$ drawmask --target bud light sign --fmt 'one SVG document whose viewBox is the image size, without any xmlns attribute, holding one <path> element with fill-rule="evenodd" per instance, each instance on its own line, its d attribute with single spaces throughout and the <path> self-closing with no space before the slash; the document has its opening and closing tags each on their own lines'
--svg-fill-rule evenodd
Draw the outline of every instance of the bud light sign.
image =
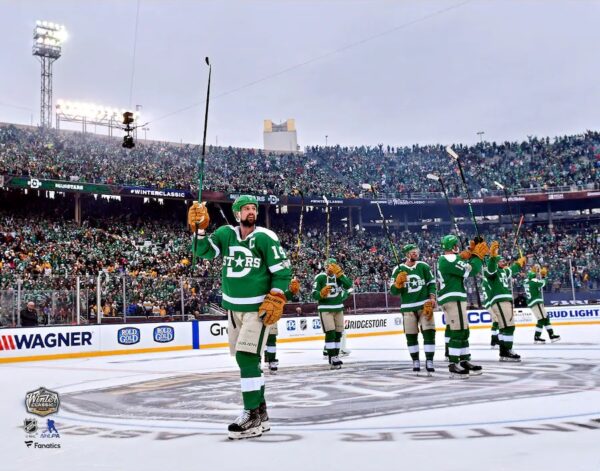
<svg viewBox="0 0 600 471">
<path fill-rule="evenodd" d="M 132 327 L 126 327 L 118 330 L 118 343 L 124 345 L 130 345 L 138 343 L 140 340 L 140 329 Z"/>
<path fill-rule="evenodd" d="M 166 343 L 170 342 L 174 340 L 174 328 L 170 326 L 159 326 L 154 328 L 153 333 L 153 337 L 156 342 L 162 343 Z"/>
</svg>

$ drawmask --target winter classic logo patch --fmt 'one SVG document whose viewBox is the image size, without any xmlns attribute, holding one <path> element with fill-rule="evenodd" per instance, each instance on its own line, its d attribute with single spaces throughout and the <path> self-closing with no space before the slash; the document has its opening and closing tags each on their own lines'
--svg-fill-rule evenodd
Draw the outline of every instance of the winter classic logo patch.
<svg viewBox="0 0 600 471">
<path fill-rule="evenodd" d="M 58 393 L 47 389 L 41 386 L 39 389 L 26 393 L 25 405 L 27 412 L 33 414 L 43 417 L 57 412 L 59 408 L 60 402 Z"/>
</svg>

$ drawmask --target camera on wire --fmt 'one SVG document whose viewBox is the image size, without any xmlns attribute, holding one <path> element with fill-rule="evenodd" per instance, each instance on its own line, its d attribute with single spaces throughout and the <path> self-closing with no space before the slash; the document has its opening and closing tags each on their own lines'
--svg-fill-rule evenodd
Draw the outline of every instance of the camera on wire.
<svg viewBox="0 0 600 471">
<path fill-rule="evenodd" d="M 134 121 L 134 114 L 131 112 L 123 112 L 123 124 L 125 125 L 124 130 L 126 134 L 123 139 L 122 147 L 129 149 L 134 148 L 135 144 L 134 139 L 131 133 L 136 127 L 131 126 Z"/>
</svg>

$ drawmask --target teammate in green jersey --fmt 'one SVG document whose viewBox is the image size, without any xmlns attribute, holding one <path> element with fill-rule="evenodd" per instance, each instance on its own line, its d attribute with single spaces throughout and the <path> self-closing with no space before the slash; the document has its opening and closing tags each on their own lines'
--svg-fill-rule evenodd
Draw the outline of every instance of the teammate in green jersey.
<svg viewBox="0 0 600 471">
<path fill-rule="evenodd" d="M 467 295 L 463 280 L 470 276 L 475 276 L 481 270 L 484 257 L 488 254 L 489 250 L 485 241 L 471 241 L 468 249 L 459 253 L 459 239 L 453 235 L 447 235 L 442 238 L 441 243 L 444 253 L 438 260 L 437 278 L 439 283 L 438 302 L 444 311 L 446 323 L 450 326 L 449 359 L 449 370 L 452 377 L 464 378 L 470 375 L 477 375 L 482 373 L 482 366 L 471 364 L 469 346 L 469 327 L 467 313 Z"/>
<path fill-rule="evenodd" d="M 540 269 L 539 266 L 534 266 L 534 269 L 529 273 L 524 285 L 527 302 L 537 320 L 534 339 L 534 343 L 545 343 L 545 341 L 541 336 L 545 327 L 552 343 L 560 341 L 560 336 L 555 334 L 552 328 L 544 306 L 543 295 L 542 290 L 546 283 L 545 278 L 547 274 L 547 270 L 545 267 Z"/>
<path fill-rule="evenodd" d="M 288 288 L 291 278 L 290 264 L 276 234 L 270 230 L 257 226 L 258 202 L 254 196 L 242 195 L 234 201 L 232 208 L 239 226 L 223 225 L 210 235 L 206 235 L 205 230 L 208 226 L 209 215 L 204 203 L 194 202 L 188 213 L 188 224 L 198 237 L 194 248 L 195 256 L 209 260 L 222 255 L 222 305 L 228 312 L 228 330 L 230 350 L 240 368 L 242 396 L 245 410 L 228 428 L 230 439 L 239 439 L 259 436 L 270 429 L 264 393 L 264 380 L 260 366 L 261 356 L 265 348 L 269 328 L 281 318 L 286 300 L 284 292 Z"/>
<path fill-rule="evenodd" d="M 515 327 L 512 287 L 512 280 L 526 264 L 526 257 L 521 257 L 509 267 L 506 259 L 499 255 L 499 242 L 493 241 L 490 245 L 490 256 L 484 271 L 484 277 L 489 285 L 489 304 L 491 309 L 494 313 L 499 325 L 500 357 L 500 361 L 517 362 L 521 362 L 521 356 L 512 351 Z"/>
<path fill-rule="evenodd" d="M 395 267 L 392 274 L 393 282 L 390 289 L 391 294 L 400 297 L 401 301 L 400 311 L 403 315 L 403 323 L 409 352 L 413 362 L 413 371 L 419 374 L 420 368 L 418 334 L 420 329 L 423 337 L 424 349 L 426 360 L 426 370 L 429 376 L 435 371 L 433 361 L 435 350 L 435 323 L 433 313 L 436 297 L 435 279 L 428 264 L 419 260 L 420 251 L 415 244 L 408 244 L 403 247 L 402 252 L 406 258 L 406 261 Z"/>
<path fill-rule="evenodd" d="M 264 356 L 265 363 L 267 363 L 270 373 L 275 374 L 278 370 L 279 362 L 276 355 L 277 351 L 277 346 L 278 327 L 276 322 L 275 324 L 271 325 L 268 334 Z M 289 301 L 300 292 L 300 283 L 297 278 L 293 278 L 288 288 L 285 292 L 286 299 Z"/>
<path fill-rule="evenodd" d="M 343 304 L 351 292 L 352 286 L 352 281 L 344 274 L 343 270 L 334 258 L 330 258 L 326 260 L 326 267 L 325 271 L 318 274 L 314 279 L 312 296 L 318 303 L 318 310 L 323 330 L 325 333 L 325 344 L 331 369 L 340 369 L 343 363 L 339 357 L 341 343 L 341 339 L 344 328 Z"/>
</svg>

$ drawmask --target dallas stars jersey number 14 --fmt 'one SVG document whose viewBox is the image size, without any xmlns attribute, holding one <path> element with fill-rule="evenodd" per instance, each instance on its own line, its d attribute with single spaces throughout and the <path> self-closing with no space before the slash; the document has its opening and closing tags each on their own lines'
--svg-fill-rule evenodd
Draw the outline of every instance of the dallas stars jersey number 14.
<svg viewBox="0 0 600 471">
<path fill-rule="evenodd" d="M 223 308 L 234 311 L 251 312 L 257 311 L 265 296 L 272 288 L 279 289 L 283 292 L 287 291 L 291 278 L 290 263 L 275 233 L 269 230 L 258 226 L 245 240 L 241 240 L 239 227 L 227 226 L 222 226 L 209 236 L 198 240 L 196 248 L 196 256 L 206 259 L 212 259 L 222 254 L 223 259 L 222 276 Z"/>
</svg>

